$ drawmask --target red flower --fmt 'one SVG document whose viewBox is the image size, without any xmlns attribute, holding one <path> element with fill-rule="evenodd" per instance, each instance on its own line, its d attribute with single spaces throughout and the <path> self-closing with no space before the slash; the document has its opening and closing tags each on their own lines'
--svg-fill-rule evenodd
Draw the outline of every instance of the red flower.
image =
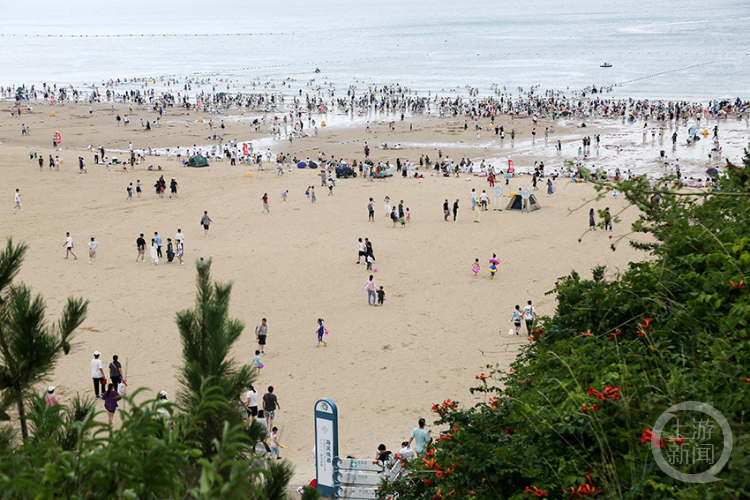
<svg viewBox="0 0 750 500">
<path fill-rule="evenodd" d="M 432 485 L 433 483 L 430 479 L 424 478 L 426 479 L 423 479 L 424 484 L 428 485 Z"/>
<path fill-rule="evenodd" d="M 538 497 L 547 497 L 548 493 L 537 488 L 538 487 L 532 486 L 533 489 L 531 489 L 527 486 L 524 492 L 532 494 L 537 496 Z"/>
<path fill-rule="evenodd" d="M 650 327 L 651 319 L 649 318 L 645 318 L 644 321 L 645 324 L 638 324 L 639 329 L 638 330 L 638 336 L 641 337 L 645 336 Z"/>
<path fill-rule="evenodd" d="M 581 335 L 585 337 L 588 337 L 593 336 L 589 328 L 586 332 L 581 332 Z"/>
<path fill-rule="evenodd" d="M 538 329 L 530 332 L 529 341 L 536 341 L 540 340 L 544 332 L 543 329 Z"/>
<path fill-rule="evenodd" d="M 581 411 L 586 414 L 587 413 L 590 411 L 598 411 L 599 408 L 598 405 L 594 404 L 592 406 L 587 408 L 586 404 L 584 403 Z"/>
<path fill-rule="evenodd" d="M 620 390 L 619 386 L 616 388 L 612 388 L 611 386 L 607 385 L 603 393 L 607 398 L 618 400 L 620 395 Z"/>
<path fill-rule="evenodd" d="M 490 375 L 486 375 L 483 373 L 475 377 L 475 379 L 480 380 L 484 382 L 487 379 L 493 377 Z"/>
<path fill-rule="evenodd" d="M 684 446 L 684 438 L 677 438 L 675 439 L 671 439 L 667 440 L 667 442 L 671 442 L 681 445 L 679 446 Z"/>
<path fill-rule="evenodd" d="M 738 283 L 740 284 L 735 284 L 734 282 L 730 280 L 730 284 L 734 287 L 735 290 L 742 290 L 743 288 L 744 280 L 742 280 Z"/>
<path fill-rule="evenodd" d="M 750 382 L 750 378 L 745 378 L 744 381 L 745 383 L 749 383 Z"/>
<path fill-rule="evenodd" d="M 611 334 L 608 337 L 610 341 L 616 340 L 615 339 L 616 337 L 621 336 L 621 330 L 619 329 L 615 329 L 615 331 Z"/>
<path fill-rule="evenodd" d="M 664 446 L 664 442 L 662 439 L 658 439 L 655 441 L 653 441 L 653 434 L 650 429 L 646 428 L 643 433 L 641 439 L 641 443 L 652 442 L 656 448 L 661 448 Z"/>
</svg>

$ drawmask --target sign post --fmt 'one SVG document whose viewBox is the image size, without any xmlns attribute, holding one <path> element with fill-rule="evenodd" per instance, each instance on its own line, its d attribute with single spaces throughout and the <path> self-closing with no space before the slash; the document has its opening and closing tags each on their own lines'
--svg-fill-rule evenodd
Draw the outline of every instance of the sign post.
<svg viewBox="0 0 750 500">
<path fill-rule="evenodd" d="M 334 471 L 335 459 L 338 455 L 338 423 L 337 408 L 334 402 L 327 397 L 317 401 L 314 408 L 316 459 L 316 484 L 323 497 L 334 498 Z"/>
<path fill-rule="evenodd" d="M 496 208 L 493 209 L 496 211 L 502 211 L 501 205 L 502 201 L 501 198 L 503 194 L 503 189 L 499 186 L 497 186 L 493 189 L 494 199 L 495 197 L 494 204 Z"/>
</svg>

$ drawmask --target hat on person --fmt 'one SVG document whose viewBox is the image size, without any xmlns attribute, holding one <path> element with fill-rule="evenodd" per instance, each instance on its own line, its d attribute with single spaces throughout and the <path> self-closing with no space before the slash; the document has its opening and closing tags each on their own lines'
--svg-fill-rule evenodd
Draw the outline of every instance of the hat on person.
<svg viewBox="0 0 750 500">
<path fill-rule="evenodd" d="M 94 351 L 93 355 L 95 356 L 95 357 L 100 355 L 101 353 L 98 351 Z"/>
<path fill-rule="evenodd" d="M 168 392 L 163 390 L 159 392 L 160 396 L 166 397 Z"/>
<path fill-rule="evenodd" d="M 48 393 L 52 393 L 55 389 L 55 386 L 49 386 L 48 389 Z"/>
</svg>

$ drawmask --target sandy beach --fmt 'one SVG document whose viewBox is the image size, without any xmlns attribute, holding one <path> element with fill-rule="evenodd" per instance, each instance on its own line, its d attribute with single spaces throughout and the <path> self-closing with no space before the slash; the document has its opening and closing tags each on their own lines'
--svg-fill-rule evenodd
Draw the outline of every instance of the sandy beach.
<svg viewBox="0 0 750 500">
<path fill-rule="evenodd" d="M 511 179 L 497 212 L 490 207 L 475 224 L 469 197 L 472 188 L 492 194 L 486 179 L 474 176 L 436 177 L 426 168 L 422 179 L 390 178 L 367 183 L 360 177 L 340 180 L 329 197 L 315 170 L 295 168 L 278 177 L 275 164 L 230 166 L 228 159 L 203 168 L 185 168 L 163 156 L 150 156 L 133 170 L 95 164 L 87 147 L 103 145 L 109 151 L 152 148 L 210 146 L 208 120 L 225 120 L 224 140 L 252 140 L 258 149 L 316 158 L 319 151 L 330 157 L 362 160 L 363 141 L 369 141 L 372 160 L 419 160 L 420 155 L 490 160 L 501 169 L 511 157 L 521 171 L 540 159 L 552 171 L 574 156 L 583 135 L 602 134 L 602 145 L 589 162 L 635 171 L 658 168 L 659 139 L 641 142 L 640 123 L 594 122 L 582 130 L 575 121 L 556 122 L 548 143 L 542 133 L 552 123 L 540 119 L 535 142 L 531 140 L 531 120 L 502 117 L 496 122 L 516 131 L 516 141 L 500 141 L 493 135 L 463 129 L 464 120 L 413 115 L 403 122 L 392 116 L 331 117 L 316 137 L 272 141 L 267 131 L 249 132 L 248 116 L 218 116 L 170 109 L 161 127 L 144 132 L 139 120 L 156 118 L 142 106 L 133 109 L 130 126 L 116 125 L 115 113 L 126 114 L 126 104 L 95 104 L 55 106 L 33 102 L 33 111 L 11 118 L 9 101 L 0 104 L 1 195 L 7 204 L 0 217 L 1 235 L 30 245 L 20 279 L 46 298 L 53 321 L 69 295 L 90 299 L 89 316 L 76 338 L 71 354 L 61 359 L 49 381 L 64 404 L 78 392 L 92 394 L 89 363 L 94 350 L 100 350 L 106 366 L 116 353 L 125 367 L 131 390 L 142 387 L 177 395 L 181 349 L 174 313 L 194 305 L 195 260 L 212 258 L 214 279 L 233 282 L 232 314 L 247 326 L 234 355 L 249 365 L 255 348 L 254 327 L 268 318 L 268 352 L 256 386 L 260 397 L 272 384 L 282 406 L 274 421 L 297 471 L 294 486 L 314 478 L 312 407 L 317 398 L 329 397 L 338 404 L 341 455 L 373 457 L 380 442 L 395 452 L 423 416 L 431 423 L 430 406 L 449 398 L 471 406 L 477 399 L 467 392 L 487 364 L 509 365 L 526 336 L 508 336 L 513 308 L 531 299 L 540 316 L 554 313 L 554 297 L 545 295 L 558 277 L 576 270 L 586 277 L 599 264 L 611 274 L 644 257 L 622 240 L 613 253 L 611 245 L 628 232 L 638 213 L 632 207 L 622 212 L 613 232 L 587 232 L 589 208 L 623 211 L 627 201 L 610 196 L 596 202 L 593 185 L 557 179 L 557 193 L 547 198 L 544 183 L 534 193 L 543 208 L 530 214 L 504 210 L 510 193 L 532 185 L 529 175 Z M 173 239 L 179 227 L 185 235 L 185 265 L 137 263 L 135 242 L 140 232 L 149 240 L 155 232 Z M 357 261 L 357 238 L 370 238 L 377 261 L 374 281 L 387 292 L 384 307 L 368 307 L 364 285 L 369 272 Z M 684 171 L 705 171 L 709 140 L 690 150 L 677 150 Z M 729 132 L 724 151 L 728 158 L 747 143 L 745 120 L 720 125 Z M 393 228 L 382 207 L 386 194 L 394 205 L 403 199 L 412 216 L 405 228 Z M 158 198 L 152 187 L 160 175 L 179 182 L 178 198 Z M 461 203 L 457 223 L 443 221 L 443 200 Z M 325 319 L 328 347 L 316 348 L 316 318 Z M 70 231 L 79 260 L 64 260 L 65 232 Z M 127 201 L 126 187 L 140 178 L 144 197 Z M 96 264 L 89 266 L 87 243 L 92 236 L 100 243 Z M 494 252 L 500 261 L 498 276 L 489 280 L 488 261 Z M 206 210 L 213 221 L 207 238 L 198 222 Z M 20 190 L 24 212 L 11 212 L 15 188 Z M 61 171 L 49 171 L 49 154 L 62 158 Z M 375 222 L 367 222 L 368 198 L 376 201 Z M 29 157 L 30 148 L 46 159 L 42 170 Z M 60 151 L 52 151 L 52 136 L 58 130 L 63 138 Z M 271 214 L 261 214 L 263 193 L 268 193 Z M 304 192 L 311 185 L 316 187 L 317 203 L 312 204 Z M 403 145 L 401 150 L 381 150 L 381 142 Z M 482 271 L 475 278 L 470 268 L 478 257 Z M 78 156 L 86 161 L 87 174 L 79 174 Z M 559 138 L 566 145 L 559 157 L 554 146 Z M 21 123 L 30 128 L 30 134 L 21 136 Z M 289 190 L 288 202 L 280 199 L 283 190 Z M 396 120 L 395 132 L 388 129 L 388 121 Z"/>
</svg>

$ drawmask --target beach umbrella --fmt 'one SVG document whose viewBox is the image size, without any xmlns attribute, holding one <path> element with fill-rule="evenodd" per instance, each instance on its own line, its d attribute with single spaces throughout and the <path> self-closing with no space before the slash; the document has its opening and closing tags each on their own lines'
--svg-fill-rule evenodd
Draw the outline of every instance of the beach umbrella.
<svg viewBox="0 0 750 500">
<path fill-rule="evenodd" d="M 317 169 L 318 167 L 317 163 L 313 161 L 312 160 L 309 164 L 309 168 L 313 169 Z"/>
<path fill-rule="evenodd" d="M 715 168 L 713 167 L 708 169 L 707 169 L 706 173 L 710 176 L 712 177 L 716 177 L 719 175 L 719 171 Z"/>
<path fill-rule="evenodd" d="M 300 161 L 297 165 L 299 169 L 304 168 L 308 167 L 307 166 L 306 162 L 302 161 Z"/>
</svg>

